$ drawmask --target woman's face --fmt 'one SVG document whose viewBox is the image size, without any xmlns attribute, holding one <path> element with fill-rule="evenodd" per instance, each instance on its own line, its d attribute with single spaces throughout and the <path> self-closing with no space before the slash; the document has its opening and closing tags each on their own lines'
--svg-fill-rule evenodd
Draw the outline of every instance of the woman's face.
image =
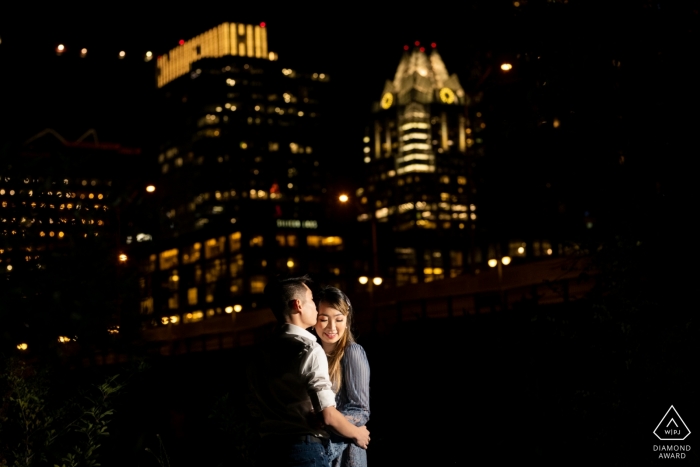
<svg viewBox="0 0 700 467">
<path fill-rule="evenodd" d="M 318 318 L 315 327 L 316 332 L 324 344 L 336 344 L 340 339 L 345 331 L 346 325 L 346 316 L 344 315 L 338 310 L 323 302 L 320 302 L 318 310 Z"/>
</svg>

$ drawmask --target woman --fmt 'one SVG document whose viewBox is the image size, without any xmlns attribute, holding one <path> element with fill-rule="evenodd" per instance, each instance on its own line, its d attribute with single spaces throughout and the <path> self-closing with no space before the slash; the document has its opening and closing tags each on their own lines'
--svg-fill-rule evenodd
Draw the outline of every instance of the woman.
<svg viewBox="0 0 700 467">
<path fill-rule="evenodd" d="M 318 316 L 315 332 L 328 358 L 330 377 L 336 397 L 336 407 L 350 422 L 357 426 L 364 426 L 369 418 L 369 365 L 363 348 L 355 342 L 351 331 L 352 309 L 349 299 L 342 291 L 333 287 L 326 287 L 318 295 Z M 365 467 L 367 463 L 366 451 L 344 438 L 333 436 L 329 451 L 332 467 Z"/>
</svg>

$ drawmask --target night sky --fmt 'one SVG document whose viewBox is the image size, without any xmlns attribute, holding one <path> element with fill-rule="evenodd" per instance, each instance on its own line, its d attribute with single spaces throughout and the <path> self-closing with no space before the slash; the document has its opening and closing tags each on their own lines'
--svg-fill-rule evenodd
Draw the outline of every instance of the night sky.
<svg viewBox="0 0 700 467">
<path fill-rule="evenodd" d="M 561 223 L 583 226 L 586 219 L 615 219 L 632 211 L 639 220 L 660 215 L 647 203 L 647 196 L 667 195 L 666 219 L 651 222 L 659 226 L 685 219 L 691 197 L 692 173 L 688 168 L 695 145 L 698 95 L 693 66 L 698 60 L 699 7 L 697 2 L 530 2 L 477 1 L 423 11 L 393 6 L 334 6 L 307 12 L 303 7 L 234 6 L 145 9 L 115 4 L 95 10 L 53 3 L 38 10 L 22 5 L 0 15 L 0 107 L 4 122 L 0 135 L 0 144 L 19 143 L 50 126 L 72 141 L 93 127 L 101 140 L 142 148 L 145 158 L 158 153 L 158 100 L 155 84 L 155 60 L 145 64 L 143 54 L 150 49 L 156 56 L 223 22 L 267 23 L 269 49 L 278 53 L 281 64 L 304 71 L 330 74 L 333 94 L 330 107 L 335 164 L 357 182 L 361 168 L 361 137 L 371 117 L 371 104 L 378 99 L 386 79 L 392 79 L 406 44 L 435 42 L 450 73 L 457 73 L 467 94 L 483 94 L 486 151 L 480 165 L 479 186 L 483 220 L 491 235 L 522 235 L 523 226 L 535 225 L 536 236 Z M 506 60 L 515 66 L 507 76 L 498 67 Z M 65 43 L 67 52 L 58 58 L 54 47 Z M 554 117 L 562 121 L 558 131 L 550 131 Z M 86 59 L 77 58 L 82 47 L 89 49 Z M 328 184 L 348 184 L 348 179 L 328 180 Z M 125 60 L 118 60 L 119 50 L 127 51 Z M 683 223 L 668 228 L 685 231 Z"/>
</svg>

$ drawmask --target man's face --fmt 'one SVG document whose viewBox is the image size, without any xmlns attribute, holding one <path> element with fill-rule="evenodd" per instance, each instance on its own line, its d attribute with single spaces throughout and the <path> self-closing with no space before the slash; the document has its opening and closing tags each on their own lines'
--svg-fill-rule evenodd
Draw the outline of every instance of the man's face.
<svg viewBox="0 0 700 467">
<path fill-rule="evenodd" d="M 305 328 L 312 327 L 316 325 L 318 314 L 315 303 L 314 304 L 312 291 L 304 283 L 305 291 L 305 299 L 302 304 L 302 307 L 300 315 L 302 322 Z"/>
</svg>

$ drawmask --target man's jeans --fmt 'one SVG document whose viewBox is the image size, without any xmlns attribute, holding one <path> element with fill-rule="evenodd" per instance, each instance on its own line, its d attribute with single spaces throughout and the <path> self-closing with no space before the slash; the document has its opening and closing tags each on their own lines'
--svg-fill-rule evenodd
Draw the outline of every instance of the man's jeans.
<svg viewBox="0 0 700 467">
<path fill-rule="evenodd" d="M 263 442 L 258 453 L 258 467 L 281 467 L 286 466 L 293 467 L 330 467 L 326 449 L 327 440 L 324 440 L 324 444 L 316 442 L 311 442 L 308 437 L 306 441 L 294 444 L 276 443 L 273 441 Z"/>
</svg>

